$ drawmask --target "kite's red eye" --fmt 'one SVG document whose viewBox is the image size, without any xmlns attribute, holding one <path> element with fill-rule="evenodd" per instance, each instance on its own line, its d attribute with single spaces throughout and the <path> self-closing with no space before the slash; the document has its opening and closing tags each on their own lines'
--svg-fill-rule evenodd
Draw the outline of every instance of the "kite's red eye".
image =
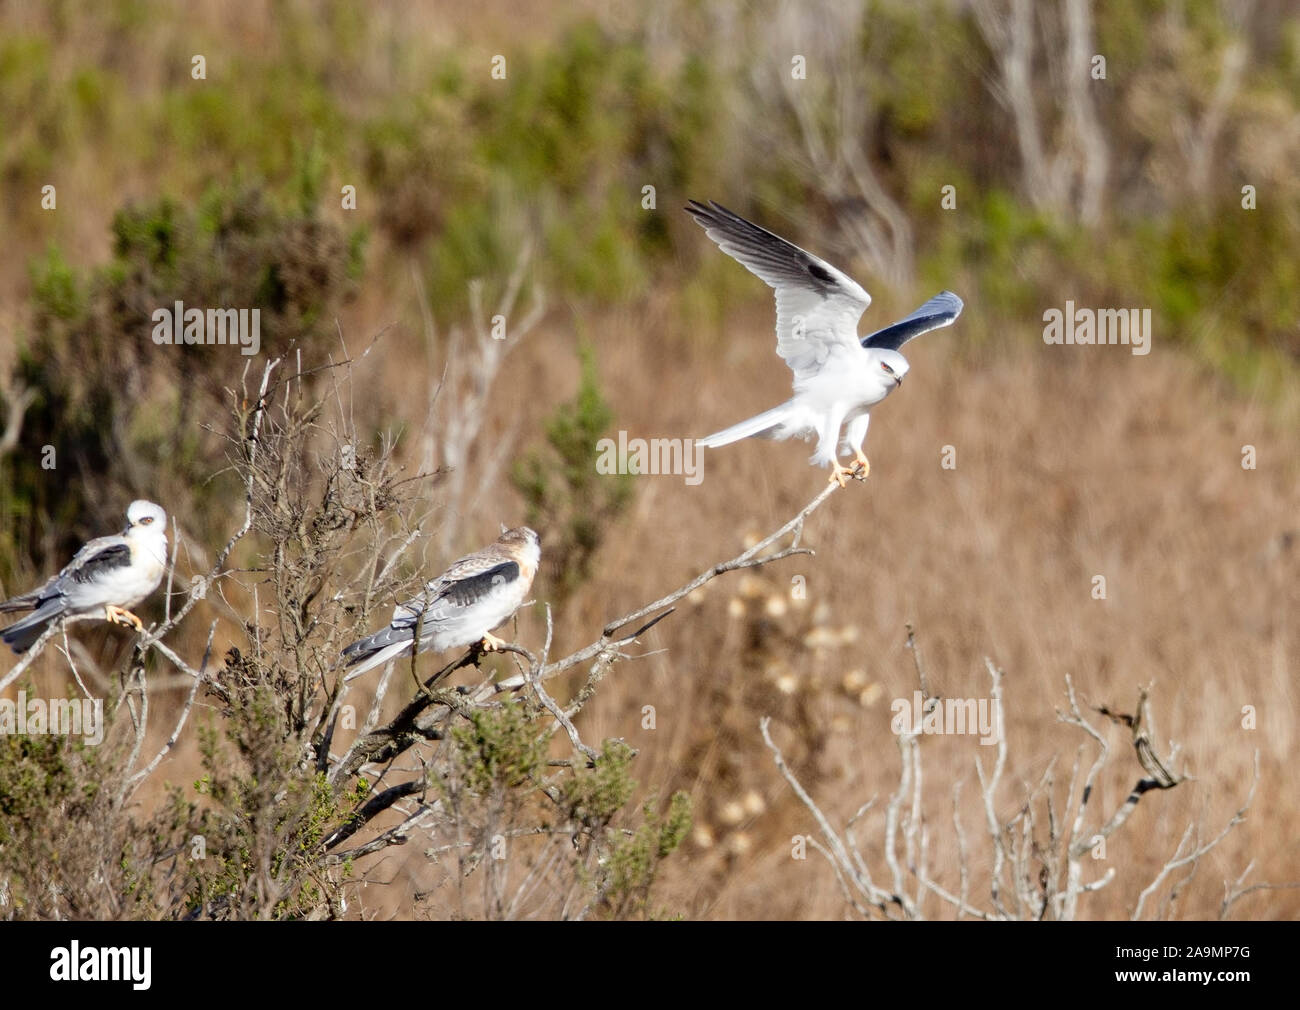
<svg viewBox="0 0 1300 1010">
<path fill-rule="evenodd" d="M 886 363 L 882 362 L 881 366 L 886 372 L 890 374 L 894 374 L 894 370 Z"/>
</svg>

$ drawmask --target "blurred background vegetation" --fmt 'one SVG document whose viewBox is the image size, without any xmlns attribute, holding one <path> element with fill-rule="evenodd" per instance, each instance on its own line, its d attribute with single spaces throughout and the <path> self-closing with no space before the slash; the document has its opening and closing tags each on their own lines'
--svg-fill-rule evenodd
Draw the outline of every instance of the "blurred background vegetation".
<svg viewBox="0 0 1300 1010">
<path fill-rule="evenodd" d="M 357 286 L 415 269 L 440 320 L 463 314 L 469 280 L 505 278 L 523 241 L 536 237 L 538 281 L 573 305 L 637 304 L 652 287 L 680 289 L 682 329 L 722 317 L 729 298 L 753 289 L 718 256 L 683 257 L 683 196 L 714 195 L 785 229 L 818 226 L 837 238 L 850 261 L 856 249 L 844 218 L 865 212 L 863 192 L 826 169 L 839 147 L 861 151 L 910 235 L 888 265 L 889 280 L 955 288 L 980 310 L 963 323 L 963 340 L 1036 340 L 1045 284 L 1081 305 L 1152 307 L 1160 342 L 1178 342 L 1238 383 L 1276 393 L 1300 351 L 1295 292 L 1300 289 L 1300 176 L 1294 170 L 1300 100 L 1300 24 L 1286 4 L 1132 3 L 1099 6 L 1092 30 L 1107 76 L 1089 83 L 1109 174 L 1101 205 L 1081 218 L 1067 178 L 1056 201 L 1039 197 L 1000 72 L 995 4 L 877 2 L 836 6 L 841 38 L 807 46 L 806 101 L 780 97 L 793 71 L 778 32 L 792 12 L 769 4 L 667 3 L 650 12 L 630 6 L 418 6 L 291 2 L 232 9 L 200 2 L 181 19 L 167 3 L 115 0 L 85 11 L 79 4 L 0 4 L 0 188 L 8 251 L 0 279 L 7 398 L 33 394 L 22 446 L 57 444 L 83 478 L 103 478 L 131 459 L 130 483 L 179 494 L 212 466 L 192 421 L 230 381 L 221 351 L 169 357 L 146 342 L 148 311 L 171 300 L 262 308 L 265 351 L 329 346 L 338 310 Z M 52 548 L 38 531 L 87 514 L 77 486 L 48 495 L 31 452 L 11 450 L 0 463 L 0 574 Z M 1050 4 L 1042 6 L 1030 101 L 1053 176 L 1070 175 L 1070 122 L 1048 90 L 1065 30 Z M 356 213 L 342 211 L 342 186 L 357 187 Z M 56 186 L 57 210 L 42 209 L 45 185 Z M 1258 210 L 1242 210 L 1245 185 L 1255 187 Z M 955 211 L 941 207 L 941 186 L 954 186 Z M 193 79 L 193 56 L 204 56 L 206 80 Z M 505 80 L 491 76 L 492 56 L 504 57 Z M 869 259 L 854 265 L 876 291 Z M 654 186 L 654 210 L 644 207 L 643 186 Z M 157 483 L 160 460 L 177 480 Z M 848 115 L 827 114 L 851 95 Z M 816 21 L 815 5 L 793 19 Z"/>
<path fill-rule="evenodd" d="M 0 447 L 0 584 L 9 591 L 58 566 L 84 537 L 115 528 L 130 497 L 164 501 L 194 544 L 224 543 L 242 499 L 211 430 L 246 362 L 230 348 L 158 348 L 150 342 L 149 312 L 172 301 L 262 309 L 262 355 L 301 354 L 305 366 L 357 352 L 384 328 L 382 363 L 356 413 L 372 433 L 416 431 L 446 348 L 442 335 L 471 314 L 470 282 L 481 281 L 492 305 L 527 245 L 533 249 L 528 282 L 549 294 L 545 362 L 536 362 L 525 406 L 542 434 L 517 437 L 512 500 L 457 538 L 461 550 L 524 510 L 563 543 L 568 562 L 544 594 L 567 598 L 585 578 L 607 527 L 634 506 L 631 488 L 591 490 L 572 443 L 626 423 L 627 402 L 597 374 L 621 348 L 603 328 L 641 323 L 644 386 L 665 382 L 648 369 L 672 355 L 706 356 L 722 373 L 713 386 L 681 389 L 681 400 L 734 397 L 728 354 L 737 341 L 769 355 L 767 290 L 709 246 L 679 209 L 687 197 L 718 200 L 831 257 L 874 293 L 879 320 L 945 287 L 961 293 L 968 309 L 947 343 L 970 360 L 1042 346 L 1042 311 L 1065 304 L 1152 308 L 1157 354 L 1176 353 L 1202 376 L 1294 432 L 1300 335 L 1300 18 L 1285 0 L 1079 4 L 886 0 L 828 5 L 676 0 L 660 3 L 229 3 L 132 0 L 37 5 L 0 0 L 0 210 L 7 252 L 0 266 L 0 420 L 21 414 L 21 434 Z M 1072 54 L 1105 55 L 1105 78 L 1079 81 Z M 1013 52 L 1016 10 L 1028 10 L 1029 52 Z M 58 481 L 40 467 L 45 444 L 58 449 Z M 711 411 L 709 424 L 745 416 L 741 407 Z M 57 210 L 42 208 L 43 186 L 56 186 Z M 1071 12 L 1089 13 L 1083 38 Z"/>
</svg>

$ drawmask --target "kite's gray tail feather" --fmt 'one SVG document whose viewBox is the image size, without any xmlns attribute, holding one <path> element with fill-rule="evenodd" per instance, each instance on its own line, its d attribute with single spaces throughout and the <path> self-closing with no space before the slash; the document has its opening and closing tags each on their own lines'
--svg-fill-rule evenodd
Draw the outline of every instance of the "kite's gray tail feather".
<svg viewBox="0 0 1300 1010">
<path fill-rule="evenodd" d="M 39 593 L 29 593 L 0 602 L 0 612 L 10 612 L 22 610 L 29 610 L 34 607 L 38 598 Z"/>
<path fill-rule="evenodd" d="M 0 632 L 0 638 L 18 654 L 25 652 L 43 633 L 50 621 L 57 617 L 62 609 L 61 601 L 56 599 L 49 601 L 21 620 Z"/>
<path fill-rule="evenodd" d="M 699 440 L 700 445 L 710 448 L 718 448 L 749 437 L 771 437 L 790 417 L 793 406 L 792 402 L 788 401 L 783 404 Z"/>
<path fill-rule="evenodd" d="M 389 626 L 344 648 L 342 655 L 346 666 L 355 666 L 345 677 L 346 683 L 374 668 L 383 664 L 407 651 L 413 636 L 412 629 L 393 628 Z"/>
</svg>

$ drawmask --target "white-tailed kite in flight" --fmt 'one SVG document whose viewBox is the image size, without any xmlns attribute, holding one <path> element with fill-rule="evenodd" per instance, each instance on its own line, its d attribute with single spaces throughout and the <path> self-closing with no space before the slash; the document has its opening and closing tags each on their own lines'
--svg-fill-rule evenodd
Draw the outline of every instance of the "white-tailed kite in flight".
<svg viewBox="0 0 1300 1010">
<path fill-rule="evenodd" d="M 147 500 L 135 500 L 127 510 L 128 525 L 122 534 L 97 538 L 84 545 L 65 568 L 38 589 L 0 603 L 0 612 L 30 610 L 34 612 L 0 632 L 0 638 L 17 653 L 23 653 L 39 638 L 51 622 L 70 615 L 84 615 L 101 609 L 107 621 L 134 626 L 137 631 L 144 630 L 140 619 L 129 610 L 150 595 L 160 584 L 167 562 L 166 514 L 161 507 Z"/>
<path fill-rule="evenodd" d="M 342 654 L 346 666 L 356 666 L 345 678 L 346 682 L 397 657 L 410 654 L 411 643 L 423 613 L 419 652 L 440 651 L 479 643 L 483 651 L 493 651 L 505 643 L 489 633 L 510 618 L 523 603 L 534 579 L 540 559 L 539 536 L 527 526 L 506 530 L 492 545 L 455 561 L 443 574 L 427 583 L 419 597 L 396 606 L 389 626 L 346 647 Z"/>
<path fill-rule="evenodd" d="M 863 449 L 871 408 L 900 385 L 910 366 L 898 348 L 916 335 L 951 324 L 961 312 L 964 302 L 951 292 L 943 291 L 897 323 L 859 339 L 856 325 L 872 298 L 859 284 L 830 264 L 715 203 L 706 206 L 693 200 L 686 209 L 719 247 L 774 289 L 777 309 L 777 352 L 792 370 L 794 396 L 786 403 L 699 440 L 702 446 L 715 448 L 749 437 L 785 438 L 817 434 L 818 442 L 811 463 L 832 466 L 831 479 L 844 486 L 850 476 L 866 477 L 870 466 Z M 855 468 L 843 467 L 836 458 L 841 429 L 847 423 L 841 445 L 856 456 Z"/>
</svg>

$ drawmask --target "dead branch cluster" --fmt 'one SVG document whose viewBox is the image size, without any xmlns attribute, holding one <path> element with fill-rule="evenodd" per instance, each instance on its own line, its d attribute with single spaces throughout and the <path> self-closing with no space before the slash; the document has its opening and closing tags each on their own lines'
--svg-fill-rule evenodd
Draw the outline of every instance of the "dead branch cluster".
<svg viewBox="0 0 1300 1010">
<path fill-rule="evenodd" d="M 1009 791 L 1005 779 L 1008 755 L 1004 701 L 1004 671 L 986 658 L 994 726 L 1001 727 L 991 765 L 976 756 L 980 824 L 970 831 L 963 822 L 962 779 L 956 781 L 948 801 L 948 832 L 927 798 L 922 725 L 904 726 L 895 739 L 900 757 L 898 785 L 881 808 L 871 798 L 839 829 L 802 785 L 770 733 L 770 719 L 761 720 L 760 731 L 779 771 L 816 823 L 818 835 L 807 843 L 829 862 L 847 905 L 864 918 L 915 920 L 935 917 L 995 920 L 1075 920 L 1082 917 L 1081 900 L 1113 884 L 1124 853 L 1116 837 L 1148 791 L 1175 789 L 1189 776 L 1170 772 L 1179 748 L 1162 759 L 1156 750 L 1147 687 L 1141 690 L 1135 712 L 1129 716 L 1099 705 L 1094 712 L 1127 727 L 1141 773 L 1122 801 L 1110 809 L 1098 809 L 1099 781 L 1119 760 L 1105 734 L 1084 711 L 1071 678 L 1065 677 L 1067 707 L 1057 712 L 1058 720 L 1088 738 L 1075 749 L 1068 777 L 1061 778 L 1054 756 L 1037 781 Z M 1175 850 L 1129 904 L 1131 918 L 1168 917 L 1180 892 L 1193 882 L 1204 858 L 1242 824 L 1254 799 L 1259 776 L 1259 753 L 1255 753 L 1255 775 L 1240 806 L 1219 831 L 1206 834 L 1200 822 L 1188 825 Z M 911 627 L 907 635 L 927 716 L 943 703 L 931 689 Z M 1254 888 L 1242 888 L 1248 869 L 1234 881 L 1226 881 L 1222 915 Z M 938 866 L 932 852 L 941 837 L 956 848 L 956 858 Z M 861 837 L 870 822 L 876 827 L 869 842 Z M 874 868 L 868 852 L 881 853 Z"/>
</svg>

